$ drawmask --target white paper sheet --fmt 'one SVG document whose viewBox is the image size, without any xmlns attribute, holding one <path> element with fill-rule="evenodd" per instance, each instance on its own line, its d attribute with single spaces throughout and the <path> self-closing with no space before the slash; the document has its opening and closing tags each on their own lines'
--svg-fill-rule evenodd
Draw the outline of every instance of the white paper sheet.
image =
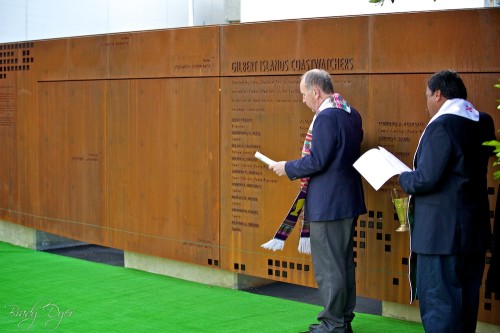
<svg viewBox="0 0 500 333">
<path fill-rule="evenodd" d="M 255 157 L 259 160 L 268 165 L 268 166 L 277 162 L 273 160 L 264 155 L 257 151 L 254 156 Z"/>
<path fill-rule="evenodd" d="M 400 174 L 405 171 L 411 171 L 411 169 L 402 162 L 395 156 L 384 148 L 382 147 L 378 147 L 369 150 L 360 157 L 353 165 L 374 189 L 377 190 L 392 177 Z"/>
</svg>

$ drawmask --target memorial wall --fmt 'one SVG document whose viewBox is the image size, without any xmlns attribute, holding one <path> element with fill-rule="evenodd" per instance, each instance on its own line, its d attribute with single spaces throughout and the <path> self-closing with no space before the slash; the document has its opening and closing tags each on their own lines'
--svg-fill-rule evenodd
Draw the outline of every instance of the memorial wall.
<svg viewBox="0 0 500 333">
<path fill-rule="evenodd" d="M 410 166 L 418 140 L 429 119 L 425 99 L 426 80 L 435 72 L 447 68 L 460 72 L 468 88 L 469 100 L 480 110 L 492 114 L 499 129 L 500 117 L 496 108 L 499 90 L 492 87 L 500 77 L 500 9 L 476 9 L 455 11 L 315 19 L 163 30 L 4 44 L 0 44 L 0 152 L 0 219 L 86 242 L 201 265 L 262 278 L 315 287 L 311 257 L 297 252 L 300 225 L 291 233 L 283 251 L 271 252 L 259 246 L 272 238 L 294 200 L 300 185 L 268 170 L 267 166 L 253 157 L 257 150 L 275 160 L 299 159 L 304 137 L 313 115 L 303 103 L 299 88 L 300 75 L 311 68 L 323 68 L 331 73 L 336 91 L 361 113 L 365 134 L 362 151 L 382 145 Z M 395 231 L 399 225 L 391 199 L 391 190 L 399 186 L 394 178 L 377 191 L 364 182 L 368 213 L 359 217 L 355 237 L 355 256 L 358 295 L 403 304 L 409 304 L 408 268 L 409 233 Z M 481 292 L 479 321 L 500 325 L 500 296 Z M 498 186 L 490 167 L 489 191 L 492 222 Z"/>
</svg>

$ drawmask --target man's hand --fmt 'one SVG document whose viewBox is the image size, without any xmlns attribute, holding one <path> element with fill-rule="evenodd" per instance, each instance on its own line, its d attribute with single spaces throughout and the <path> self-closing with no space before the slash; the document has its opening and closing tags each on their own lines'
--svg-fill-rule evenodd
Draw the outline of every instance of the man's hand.
<svg viewBox="0 0 500 333">
<path fill-rule="evenodd" d="M 278 176 L 282 176 L 286 175 L 285 166 L 286 161 L 280 161 L 273 164 L 269 165 L 269 169 L 273 170 Z"/>
</svg>

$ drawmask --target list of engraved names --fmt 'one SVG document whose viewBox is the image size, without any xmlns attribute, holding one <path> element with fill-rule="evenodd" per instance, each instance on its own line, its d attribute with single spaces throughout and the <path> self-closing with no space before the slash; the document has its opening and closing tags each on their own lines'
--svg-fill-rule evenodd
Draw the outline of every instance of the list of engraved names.
<svg viewBox="0 0 500 333">
<path fill-rule="evenodd" d="M 230 87 L 231 91 L 231 138 L 231 223 L 233 232 L 239 232 L 249 228 L 259 228 L 261 192 L 267 187 L 274 185 L 278 181 L 276 175 L 268 170 L 268 166 L 254 158 L 254 152 L 268 149 L 271 145 L 276 143 L 271 142 L 272 132 L 289 130 L 280 128 L 280 124 L 273 120 L 285 117 L 290 104 L 301 103 L 301 96 L 298 87 L 298 77 L 292 77 L 278 78 L 262 77 L 256 78 L 237 78 L 231 79 Z M 298 121 L 292 135 L 299 132 L 303 125 Z"/>
</svg>

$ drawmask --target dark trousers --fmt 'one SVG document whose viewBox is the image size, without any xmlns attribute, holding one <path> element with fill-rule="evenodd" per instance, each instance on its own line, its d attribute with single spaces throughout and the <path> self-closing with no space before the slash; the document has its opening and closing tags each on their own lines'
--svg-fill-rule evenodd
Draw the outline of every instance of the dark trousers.
<svg viewBox="0 0 500 333">
<path fill-rule="evenodd" d="M 353 320 L 356 301 L 355 271 L 353 255 L 353 244 L 354 222 L 357 218 L 342 219 L 344 220 L 321 222 L 311 222 L 311 251 L 314 270 L 317 284 L 324 309 L 318 314 L 318 320 L 324 323 L 326 327 L 332 331 L 336 328 L 344 327 Z"/>
<path fill-rule="evenodd" d="M 426 333 L 475 333 L 479 301 L 479 290 L 481 285 L 485 263 L 485 254 L 460 255 L 417 255 L 417 291 L 422 321 Z"/>
</svg>

